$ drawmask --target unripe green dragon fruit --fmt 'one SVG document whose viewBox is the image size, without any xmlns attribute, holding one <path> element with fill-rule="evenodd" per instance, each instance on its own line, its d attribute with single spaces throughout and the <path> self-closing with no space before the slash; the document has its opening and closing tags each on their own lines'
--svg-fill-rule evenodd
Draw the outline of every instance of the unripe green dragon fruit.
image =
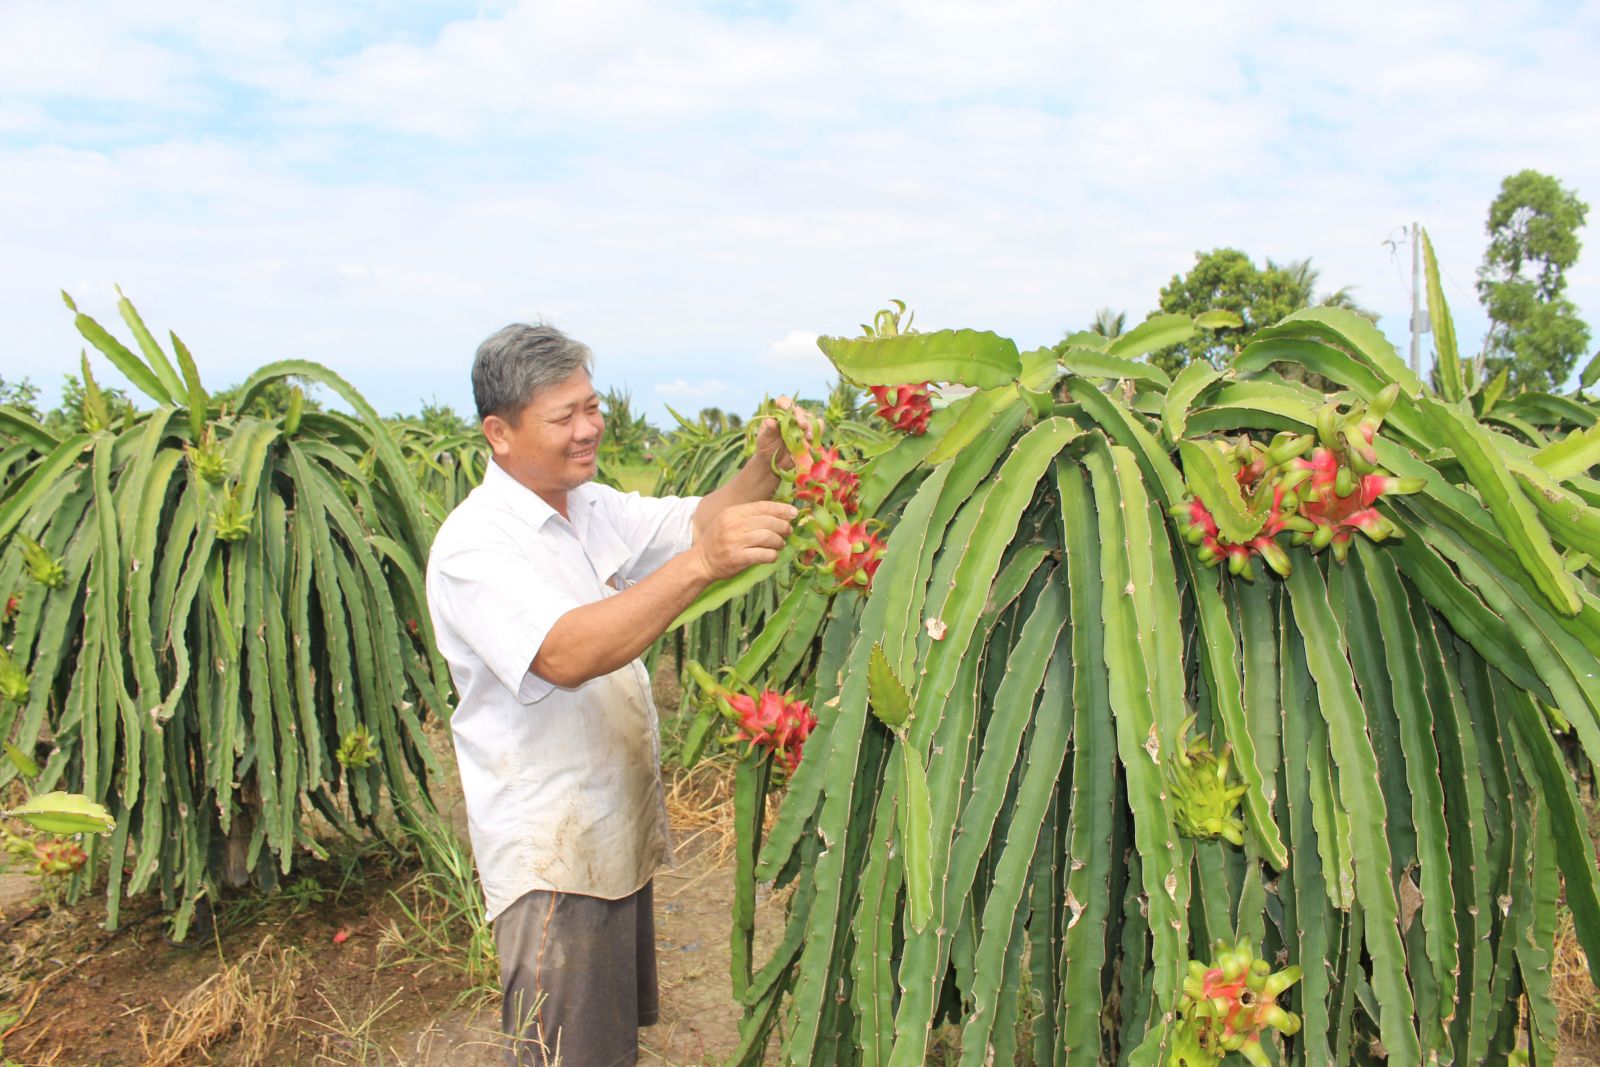
<svg viewBox="0 0 1600 1067">
<path fill-rule="evenodd" d="M 17 540 L 21 547 L 25 565 L 31 579 L 51 589 L 59 588 L 65 583 L 66 573 L 62 562 L 52 557 L 42 545 L 30 538 L 19 535 Z"/>
<path fill-rule="evenodd" d="M 218 540 L 233 542 L 240 541 L 249 536 L 254 512 L 244 508 L 240 496 L 238 483 L 234 483 L 224 490 L 222 501 L 217 507 L 213 516 L 216 536 Z"/>
<path fill-rule="evenodd" d="M 4 647 L 0 647 L 0 699 L 14 703 L 22 704 L 27 702 L 30 690 L 30 680 L 27 674 L 18 666 Z"/>
<path fill-rule="evenodd" d="M 1201 736 L 1188 740 L 1188 733 L 1196 719 L 1192 714 L 1183 723 L 1179 737 L 1180 747 L 1167 768 L 1167 791 L 1173 802 L 1173 820 L 1180 833 L 1191 838 L 1206 839 L 1224 838 L 1237 847 L 1244 844 L 1244 822 L 1238 811 L 1247 786 L 1230 782 L 1231 754 L 1226 747 L 1220 757 L 1212 752 L 1209 737 Z"/>
<path fill-rule="evenodd" d="M 364 726 L 357 726 L 341 739 L 341 743 L 336 753 L 336 759 L 342 766 L 352 769 L 361 769 L 369 766 L 379 759 L 379 751 L 368 729 Z"/>
<path fill-rule="evenodd" d="M 186 446 L 186 455 L 195 474 L 209 485 L 222 485 L 226 475 L 226 456 L 224 448 L 216 441 L 213 429 L 207 425 L 204 435 L 197 444 Z"/>
</svg>

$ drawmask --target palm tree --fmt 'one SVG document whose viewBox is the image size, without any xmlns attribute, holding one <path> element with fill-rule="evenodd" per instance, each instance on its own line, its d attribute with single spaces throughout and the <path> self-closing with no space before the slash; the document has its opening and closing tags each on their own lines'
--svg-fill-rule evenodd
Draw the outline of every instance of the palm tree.
<svg viewBox="0 0 1600 1067">
<path fill-rule="evenodd" d="M 1375 323 L 1380 315 L 1361 306 L 1354 298 L 1352 286 L 1344 286 L 1330 293 L 1314 295 L 1321 271 L 1313 266 L 1311 258 L 1307 257 L 1278 265 L 1268 258 L 1267 270 L 1280 270 L 1289 275 L 1294 284 L 1304 292 L 1307 306 L 1319 306 L 1340 308 L 1352 311 Z"/>
<path fill-rule="evenodd" d="M 1108 339 L 1115 339 L 1124 332 L 1126 321 L 1126 311 L 1114 311 L 1108 307 L 1104 307 L 1097 312 L 1090 327 L 1090 331 Z"/>
</svg>

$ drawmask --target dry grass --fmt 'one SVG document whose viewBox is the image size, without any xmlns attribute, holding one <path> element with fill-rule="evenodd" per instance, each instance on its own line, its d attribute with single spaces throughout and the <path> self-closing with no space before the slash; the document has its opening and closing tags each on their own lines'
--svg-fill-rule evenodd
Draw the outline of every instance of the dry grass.
<svg viewBox="0 0 1600 1067">
<path fill-rule="evenodd" d="M 209 1061 L 206 1050 L 220 1041 L 238 1036 L 230 1052 L 230 1062 L 246 1067 L 262 1064 L 293 1017 L 292 1008 L 305 963 L 299 953 L 281 948 L 271 935 L 266 935 L 255 950 L 210 976 L 168 1008 L 169 1014 L 157 1036 L 143 1020 L 139 1031 L 144 1047 L 145 1067 L 163 1067 Z"/>
<path fill-rule="evenodd" d="M 1572 913 L 1562 908 L 1556 931 L 1551 972 L 1551 993 L 1560 1014 L 1563 1037 L 1586 1043 L 1600 1041 L 1600 993 L 1593 983 L 1586 957 L 1576 938 Z"/>
<path fill-rule="evenodd" d="M 680 855 L 704 854 L 718 866 L 730 860 L 736 842 L 733 794 L 734 781 L 733 764 L 729 759 L 714 758 L 705 760 L 688 769 L 675 766 L 663 767 L 663 774 L 669 820 L 677 839 Z"/>
</svg>

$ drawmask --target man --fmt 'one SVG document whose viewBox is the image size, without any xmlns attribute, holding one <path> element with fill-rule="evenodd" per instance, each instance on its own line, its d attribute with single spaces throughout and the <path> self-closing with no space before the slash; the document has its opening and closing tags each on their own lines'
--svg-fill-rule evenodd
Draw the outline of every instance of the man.
<svg viewBox="0 0 1600 1067">
<path fill-rule="evenodd" d="M 588 348 L 549 326 L 510 325 L 478 348 L 472 372 L 476 408 L 492 455 L 482 484 L 445 520 L 429 555 L 426 591 L 440 651 L 448 662 L 460 699 L 451 724 L 473 846 L 501 961 L 508 1063 L 544 1066 L 559 1055 L 562 1067 L 609 1067 L 637 1062 L 638 1028 L 656 1022 L 657 998 L 651 876 L 671 851 L 659 770 L 658 730 L 649 681 L 639 657 L 708 584 L 777 558 L 796 510 L 771 500 L 779 482 L 771 464 L 787 460 L 774 422 L 760 427 L 755 454 L 730 482 L 703 498 L 642 498 L 592 483 L 603 424 Z"/>
</svg>

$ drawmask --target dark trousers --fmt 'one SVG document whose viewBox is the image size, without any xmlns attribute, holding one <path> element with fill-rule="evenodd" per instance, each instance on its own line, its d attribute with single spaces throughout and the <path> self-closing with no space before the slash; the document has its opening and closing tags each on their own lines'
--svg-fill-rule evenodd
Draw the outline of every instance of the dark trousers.
<svg viewBox="0 0 1600 1067">
<path fill-rule="evenodd" d="M 509 1037 L 507 1063 L 513 1067 L 553 1067 L 559 1054 L 560 1067 L 626 1067 L 638 1061 L 638 1028 L 655 1024 L 659 1014 L 652 883 L 618 901 L 547 891 L 530 891 L 494 920 L 493 929 L 501 963 L 502 1031 Z"/>
</svg>

